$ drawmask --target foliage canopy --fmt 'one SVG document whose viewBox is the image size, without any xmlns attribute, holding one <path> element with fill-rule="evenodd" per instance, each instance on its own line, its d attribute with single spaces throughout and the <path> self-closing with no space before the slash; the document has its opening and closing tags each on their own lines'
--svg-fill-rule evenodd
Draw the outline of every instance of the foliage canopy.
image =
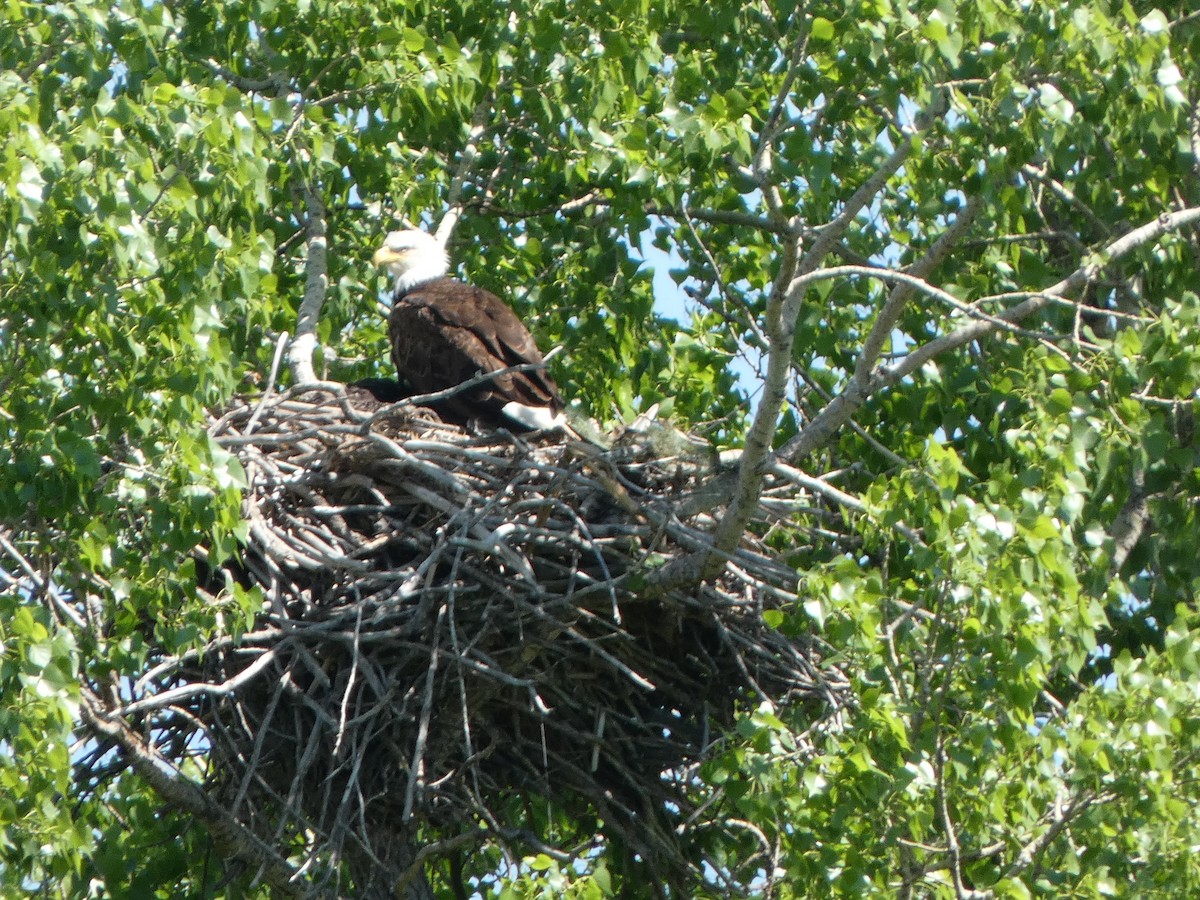
<svg viewBox="0 0 1200 900">
<path fill-rule="evenodd" d="M 265 384 L 283 334 L 295 333 L 302 297 L 322 297 L 316 373 L 337 382 L 388 373 L 371 251 L 395 218 L 435 227 L 449 210 L 459 272 L 511 301 L 548 349 L 563 393 L 601 421 L 626 421 L 651 405 L 719 447 L 743 450 L 714 546 L 736 546 L 768 468 L 794 473 L 796 512 L 764 537 L 798 575 L 797 603 L 769 622 L 787 634 L 814 634 L 854 677 L 853 700 L 815 734 L 800 710 L 751 708 L 696 773 L 696 788 L 722 805 L 731 827 L 712 840 L 711 894 L 990 897 L 1195 894 L 1200 887 L 1197 757 L 1200 752 L 1196 396 L 1200 381 L 1200 18 L 1188 0 L 786 3 L 517 0 L 514 4 L 289 0 L 36 3 L 8 0 L 0 43 L 0 609 L 0 895 L 244 896 L 254 872 L 223 874 L 208 837 L 161 803 L 81 715 L 90 686 L 106 685 L 114 701 L 156 653 L 185 653 L 253 622 L 262 598 L 232 589 L 216 607 L 197 595 L 193 550 L 230 554 L 243 534 L 241 469 L 205 433 L 205 413 Z M 649 891 L 602 854 L 563 863 L 544 853 L 509 871 L 484 852 L 460 875 L 511 896 Z"/>
</svg>

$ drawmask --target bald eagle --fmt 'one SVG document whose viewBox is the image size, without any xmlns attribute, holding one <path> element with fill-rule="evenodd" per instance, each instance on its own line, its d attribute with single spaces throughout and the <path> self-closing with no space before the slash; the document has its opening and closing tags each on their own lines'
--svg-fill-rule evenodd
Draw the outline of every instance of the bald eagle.
<svg viewBox="0 0 1200 900">
<path fill-rule="evenodd" d="M 492 293 L 445 276 L 449 267 L 448 256 L 436 238 L 419 230 L 392 231 L 374 255 L 374 264 L 385 268 L 394 278 L 393 304 L 388 323 L 392 357 L 400 377 L 420 393 L 432 393 L 455 387 L 478 375 L 530 364 L 539 368 L 502 374 L 433 405 L 456 421 L 481 420 L 490 423 L 514 424 L 528 429 L 563 428 L 562 401 L 556 384 L 543 366 L 543 358 L 528 330 L 508 306 Z"/>
</svg>

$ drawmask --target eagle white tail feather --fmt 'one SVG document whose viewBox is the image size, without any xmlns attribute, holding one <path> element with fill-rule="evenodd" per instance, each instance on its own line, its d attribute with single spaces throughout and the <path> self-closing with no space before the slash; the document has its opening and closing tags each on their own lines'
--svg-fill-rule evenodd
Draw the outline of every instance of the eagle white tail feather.
<svg viewBox="0 0 1200 900">
<path fill-rule="evenodd" d="M 533 407 L 513 401 L 504 405 L 501 412 L 514 421 L 532 430 L 567 429 L 567 418 L 560 412 L 556 413 L 545 407 Z"/>
</svg>

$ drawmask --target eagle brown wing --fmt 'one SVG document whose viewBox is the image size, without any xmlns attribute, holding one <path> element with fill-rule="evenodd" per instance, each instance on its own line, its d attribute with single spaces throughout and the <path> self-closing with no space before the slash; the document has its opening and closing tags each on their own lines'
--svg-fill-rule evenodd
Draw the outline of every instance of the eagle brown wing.
<svg viewBox="0 0 1200 900">
<path fill-rule="evenodd" d="M 393 361 L 399 374 L 419 393 L 431 393 L 456 386 L 480 374 L 526 364 L 542 364 L 543 358 L 527 328 L 509 307 L 488 291 L 448 278 L 442 278 L 416 287 L 394 299 L 389 325 Z M 452 397 L 439 406 L 457 418 L 502 418 L 501 409 L 510 402 L 557 412 L 563 406 L 556 384 L 544 369 L 505 374 Z"/>
</svg>

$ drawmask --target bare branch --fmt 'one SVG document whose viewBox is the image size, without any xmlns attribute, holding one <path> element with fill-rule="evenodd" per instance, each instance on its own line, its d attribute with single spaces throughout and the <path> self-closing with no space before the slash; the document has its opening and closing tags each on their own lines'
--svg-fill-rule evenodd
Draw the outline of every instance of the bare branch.
<svg viewBox="0 0 1200 900">
<path fill-rule="evenodd" d="M 736 303 L 730 295 L 720 266 L 694 225 L 685 203 L 683 210 L 683 221 L 690 235 L 713 273 L 713 281 L 729 309 L 738 309 L 741 305 Z M 769 340 L 759 327 L 755 317 L 751 314 L 746 314 L 740 323 L 751 332 L 761 343 L 766 344 Z M 696 297 L 697 301 L 703 303 L 708 306 L 703 297 Z"/>
<path fill-rule="evenodd" d="M 198 61 L 212 72 L 241 91 L 248 93 L 269 93 L 274 96 L 283 96 L 287 94 L 290 88 L 289 78 L 285 72 L 275 72 L 265 77 L 259 78 L 251 78 L 239 75 L 234 72 L 214 59 L 210 58 Z"/>
<path fill-rule="evenodd" d="M 787 292 L 799 261 L 799 240 L 790 240 L 784 245 L 780 268 L 766 310 L 769 341 L 766 375 L 757 413 L 747 434 L 732 501 L 714 533 L 714 547 L 721 553 L 728 553 L 738 542 L 759 496 L 764 467 L 777 426 L 778 414 L 784 400 L 788 374 L 791 368 L 791 357 L 796 314 L 790 312 Z M 719 555 L 713 555 L 704 565 L 704 578 L 714 578 L 724 564 Z"/>
<path fill-rule="evenodd" d="M 1059 835 L 1073 820 L 1092 806 L 1111 798 L 1107 795 L 1086 791 L 1074 797 L 1064 806 L 1057 800 L 1054 808 L 1049 815 L 1050 827 L 1035 839 L 1024 846 L 1016 859 L 1004 874 L 1004 878 L 1014 878 L 1030 866 L 1038 855 L 1056 839 Z"/>
<path fill-rule="evenodd" d="M 859 212 L 878 194 L 913 151 L 916 136 L 929 128 L 944 106 L 944 96 L 933 109 L 918 116 L 915 129 L 908 130 L 899 145 L 875 173 L 856 190 L 837 217 L 821 228 L 810 249 L 801 256 L 801 239 L 794 228 L 784 244 L 780 267 L 767 303 L 766 318 L 769 341 L 767 368 L 758 409 L 747 433 L 736 481 L 732 487 L 730 502 L 714 531 L 712 547 L 679 559 L 653 573 L 647 582 L 656 591 L 697 579 L 707 581 L 719 575 L 732 549 L 736 547 L 757 505 L 790 374 L 795 327 L 806 286 L 805 276 L 816 270 L 826 255 L 837 250 L 843 235 Z M 846 404 L 839 396 L 827 409 Z M 832 434 L 845 418 L 827 433 Z"/>
<path fill-rule="evenodd" d="M 826 442 L 846 422 L 871 394 L 914 373 L 931 360 L 944 353 L 996 332 L 1000 326 L 987 320 L 974 320 L 951 332 L 922 345 L 893 366 L 876 371 L 869 380 L 854 380 L 805 427 L 778 451 L 778 457 L 791 462 L 801 459 Z M 1137 249 L 1167 234 L 1200 221 L 1200 207 L 1162 214 L 1156 219 L 1127 233 L 1093 255 L 1067 277 L 1011 308 L 998 313 L 994 318 L 1010 324 L 1021 321 L 1051 303 L 1073 295 L 1084 286 L 1098 279 L 1105 268 Z"/>
<path fill-rule="evenodd" d="M 61 615 L 80 629 L 87 627 L 80 615 L 70 604 L 50 578 L 43 577 L 26 557 L 11 541 L 6 529 L 1 529 L 0 534 L 0 548 L 17 564 L 37 590 L 47 596 Z M 15 583 L 14 579 L 8 578 L 10 582 Z"/>
<path fill-rule="evenodd" d="M 906 288 L 909 295 L 915 292 L 923 293 L 968 316 L 992 323 L 1001 330 L 1039 338 L 1044 336 L 1026 331 L 1000 317 L 983 312 L 978 306 L 984 301 L 998 298 L 984 298 L 971 304 L 964 303 L 956 297 L 918 277 L 903 271 L 878 267 L 848 265 L 820 269 L 796 280 L 796 286 L 801 287 L 821 281 L 845 277 L 866 277 L 896 283 L 897 288 Z M 871 370 L 863 365 L 869 353 L 873 360 L 878 358 L 880 350 L 902 308 L 902 303 L 894 304 L 890 298 L 884 311 L 888 316 L 881 315 L 869 335 L 859 362 L 865 377 Z"/>
<path fill-rule="evenodd" d="M 466 142 L 462 150 L 457 168 L 452 178 L 447 197 L 447 208 L 434 235 L 443 246 L 447 244 L 463 212 L 462 195 L 466 181 L 472 170 L 478 155 L 479 143 L 487 128 L 486 123 L 491 106 L 490 97 L 480 102 L 474 110 Z"/>
<path fill-rule="evenodd" d="M 153 709 L 162 709 L 178 703 L 182 700 L 201 695 L 219 697 L 230 696 L 242 686 L 251 681 L 275 659 L 275 653 L 272 649 L 261 653 L 256 661 L 222 684 L 192 683 L 127 704 L 114 712 L 126 717 Z"/>
<path fill-rule="evenodd" d="M 1200 207 L 1161 215 L 1153 221 L 1130 231 L 1093 255 L 1066 278 L 1036 294 L 1016 306 L 997 315 L 997 318 L 1009 323 L 1020 321 L 1049 304 L 1073 295 L 1084 286 L 1097 280 L 1105 268 L 1143 245 L 1150 243 L 1167 233 L 1200 221 Z M 965 325 L 953 332 L 930 342 L 908 356 L 887 374 L 889 383 L 914 372 L 937 355 L 983 337 L 997 330 L 997 326 L 982 320 Z"/>
<path fill-rule="evenodd" d="M 688 219 L 712 224 L 727 225 L 782 235 L 789 234 L 794 230 L 790 223 L 773 221 L 769 218 L 740 210 L 687 209 L 646 201 L 641 208 L 647 215 L 674 220 Z M 588 206 L 605 207 L 611 206 L 613 199 L 600 194 L 600 188 L 593 188 L 578 197 L 567 199 L 534 209 L 517 209 L 499 205 L 486 198 L 473 200 L 482 211 L 499 214 L 509 219 L 526 219 L 557 215 L 569 215 L 582 213 Z"/>
<path fill-rule="evenodd" d="M 683 209 L 651 203 L 646 203 L 643 208 L 648 215 L 681 220 L 688 219 L 709 223 L 751 228 L 759 231 L 783 235 L 790 234 L 794 229 L 788 222 L 775 220 L 746 212 L 733 210 Z M 611 202 L 604 199 L 596 198 L 595 202 Z"/>
<path fill-rule="evenodd" d="M 805 8 L 806 4 L 801 3 L 795 14 L 800 23 L 789 54 L 787 69 L 766 120 L 760 132 L 752 165 L 752 173 L 761 190 L 768 209 L 770 221 L 779 226 L 788 226 L 789 220 L 783 209 L 783 202 L 777 186 L 771 179 L 773 160 L 774 144 L 779 135 L 783 117 L 797 74 L 805 56 L 809 35 L 809 23 Z"/>
<path fill-rule="evenodd" d="M 303 188 L 304 201 L 308 212 L 305 292 L 298 314 L 296 333 L 289 349 L 288 358 L 294 381 L 300 385 L 317 381 L 311 360 L 317 343 L 316 335 L 319 318 L 326 296 L 328 284 L 326 218 L 325 206 L 317 190 L 305 181 Z"/>
<path fill-rule="evenodd" d="M 826 481 L 809 475 L 798 469 L 777 461 L 771 466 L 770 473 L 783 479 L 822 496 L 835 503 L 865 515 L 870 515 L 870 511 L 861 500 L 831 485 Z M 923 547 L 924 543 L 919 534 L 902 522 L 896 522 L 892 527 L 914 546 Z"/>
<path fill-rule="evenodd" d="M 253 831 L 243 826 L 218 803 L 188 779 L 129 728 L 123 719 L 109 714 L 97 696 L 83 686 L 80 712 L 85 725 L 100 738 L 115 740 L 138 773 L 163 799 L 202 822 L 222 852 L 253 867 L 258 877 L 281 896 L 304 897 L 318 895 L 304 889 L 296 871 Z"/>
<path fill-rule="evenodd" d="M 834 250 L 854 218 L 874 198 L 911 154 L 916 140 L 914 134 L 905 138 L 877 171 L 861 185 L 847 201 L 841 213 L 821 230 L 810 249 L 800 257 L 799 239 L 788 242 L 767 309 L 767 322 L 770 344 L 762 397 L 748 433 L 733 499 L 714 534 L 714 547 L 726 553 L 736 545 L 749 520 L 759 495 L 764 469 L 785 395 L 791 364 L 796 320 L 805 294 L 804 276 L 815 270 L 826 255 Z M 706 577 L 714 577 L 723 564 L 715 555 L 705 566 Z M 933 114 L 919 117 L 918 133 L 928 128 L 934 120 Z"/>
<path fill-rule="evenodd" d="M 1111 234 L 1112 229 L 1088 206 L 1077 198 L 1073 192 L 1063 184 L 1049 175 L 1045 169 L 1039 169 L 1027 164 L 1020 169 L 1024 175 L 1043 184 L 1064 203 L 1081 214 L 1099 234 L 1106 235 Z"/>
<path fill-rule="evenodd" d="M 854 375 L 855 381 L 864 381 L 873 368 L 886 341 L 890 335 L 905 306 L 916 290 L 923 289 L 924 281 L 919 286 L 901 281 L 893 289 L 886 303 L 877 318 L 859 356 Z M 981 195 L 971 198 L 959 213 L 954 222 L 935 242 L 925 255 L 908 269 L 908 275 L 923 279 L 941 262 L 966 231 L 984 206 Z"/>
<path fill-rule="evenodd" d="M 801 260 L 797 268 L 797 276 L 802 276 L 816 269 L 830 252 L 834 252 L 845 231 L 862 209 L 868 205 L 909 157 L 915 146 L 917 136 L 927 131 L 945 108 L 945 97 L 941 96 L 931 109 L 918 115 L 914 128 L 903 130 L 899 144 L 874 174 L 864 182 L 847 201 L 842 211 L 837 217 L 821 228 L 819 234 Z M 791 305 L 797 307 L 802 297 L 791 297 Z"/>
</svg>

